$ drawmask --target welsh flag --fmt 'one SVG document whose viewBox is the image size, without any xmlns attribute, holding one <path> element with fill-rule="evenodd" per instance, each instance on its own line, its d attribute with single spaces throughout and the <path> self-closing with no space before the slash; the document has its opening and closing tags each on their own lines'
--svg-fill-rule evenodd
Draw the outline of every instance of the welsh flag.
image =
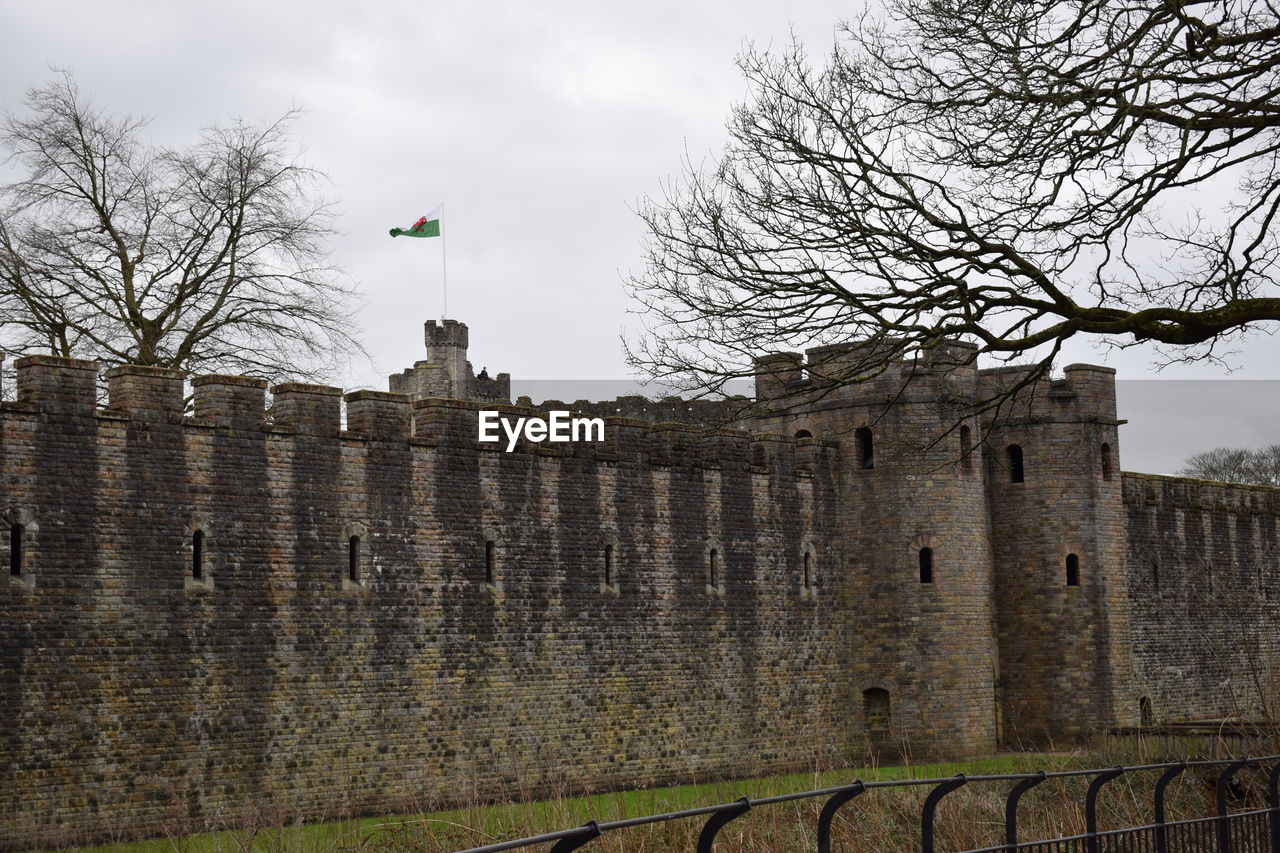
<svg viewBox="0 0 1280 853">
<path fill-rule="evenodd" d="M 435 237 L 440 236 L 440 218 L 441 206 L 437 206 L 420 218 L 406 229 L 392 228 L 389 233 L 393 238 L 398 236 L 423 237 Z"/>
</svg>

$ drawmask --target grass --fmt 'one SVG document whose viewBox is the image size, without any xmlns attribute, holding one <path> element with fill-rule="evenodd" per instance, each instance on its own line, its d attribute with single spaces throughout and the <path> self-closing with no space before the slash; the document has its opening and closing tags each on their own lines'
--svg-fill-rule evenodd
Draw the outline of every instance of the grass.
<svg viewBox="0 0 1280 853">
<path fill-rule="evenodd" d="M 854 782 L 945 777 L 962 772 L 969 776 L 1094 768 L 1169 760 L 1169 756 L 1149 752 L 1158 745 L 1104 743 L 1100 748 L 1085 753 L 1012 753 L 962 762 L 849 769 L 578 796 L 553 796 L 542 801 L 481 805 L 449 810 L 308 824 L 265 819 L 253 827 L 86 848 L 67 848 L 105 853 L 345 853 L 349 851 L 418 851 L 441 853 L 568 828 L 594 819 L 602 822 L 730 802 L 744 796 L 754 799 Z M 833 849 L 902 853 L 919 851 L 921 806 L 930 789 L 929 785 L 870 791 L 842 808 L 833 827 Z M 813 848 L 816 823 L 824 797 L 758 807 L 727 825 L 717 839 L 716 851 L 780 853 Z M 935 848 L 941 851 L 969 850 L 1003 843 L 1004 802 L 1011 782 L 969 784 L 948 795 L 937 812 Z M 1020 839 L 1051 839 L 1084 832 L 1083 802 L 1088 777 L 1051 780 L 1030 790 L 1020 803 Z M 584 849 L 603 853 L 638 853 L 694 849 L 704 817 L 609 832 Z M 1105 829 L 1150 824 L 1153 771 L 1131 772 L 1108 784 L 1099 804 L 1100 826 Z M 1208 770 L 1187 771 L 1169 790 L 1169 820 L 1209 815 L 1214 776 Z M 1245 771 L 1246 795 L 1235 808 L 1261 807 L 1260 781 L 1254 771 Z"/>
<path fill-rule="evenodd" d="M 268 853 L 292 853 L 379 849 L 454 850 L 571 827 L 594 819 L 602 822 L 729 802 L 746 796 L 752 799 L 849 783 L 859 779 L 866 781 L 950 776 L 959 773 L 977 775 L 1060 769 L 1073 764 L 1072 757 L 1056 753 L 1016 753 L 962 762 L 847 769 L 614 792 L 575 797 L 556 797 L 536 802 L 481 805 L 409 815 L 373 817 L 324 823 L 266 826 L 201 833 L 183 837 L 70 848 L 95 853 L 245 853 L 252 850 Z M 696 831 L 700 821 L 680 821 Z"/>
</svg>

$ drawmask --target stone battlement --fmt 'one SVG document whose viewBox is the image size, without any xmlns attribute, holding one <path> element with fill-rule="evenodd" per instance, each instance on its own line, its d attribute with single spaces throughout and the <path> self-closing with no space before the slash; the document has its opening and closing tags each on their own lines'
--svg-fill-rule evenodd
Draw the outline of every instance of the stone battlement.
<svg viewBox="0 0 1280 853">
<path fill-rule="evenodd" d="M 268 401 L 266 381 L 249 377 L 225 375 L 192 376 L 193 402 L 189 415 L 184 405 L 184 372 L 125 364 L 105 371 L 109 386 L 105 406 L 97 407 L 95 362 L 35 356 L 17 362 L 18 401 L 7 408 L 11 413 L 100 415 L 106 423 L 121 425 L 130 421 L 177 424 L 199 432 L 210 428 L 330 439 L 335 452 L 341 442 L 395 441 L 421 448 L 446 443 L 451 447 L 469 447 L 485 452 L 502 450 L 504 445 L 477 441 L 477 412 L 487 408 L 510 418 L 541 417 L 551 405 L 535 407 L 431 397 L 414 399 L 405 394 L 360 390 L 344 394 L 338 387 L 292 382 L 272 386 Z M 755 435 L 748 431 L 606 415 L 603 442 L 580 442 L 568 447 L 520 441 L 513 452 L 549 456 L 574 456 L 660 465 L 749 466 L 751 460 L 768 459 L 768 470 L 783 470 L 777 460 L 796 460 L 798 439 L 784 435 Z M 823 456 L 821 449 L 835 450 L 836 442 L 806 442 L 804 456 L 809 473 Z"/>
</svg>

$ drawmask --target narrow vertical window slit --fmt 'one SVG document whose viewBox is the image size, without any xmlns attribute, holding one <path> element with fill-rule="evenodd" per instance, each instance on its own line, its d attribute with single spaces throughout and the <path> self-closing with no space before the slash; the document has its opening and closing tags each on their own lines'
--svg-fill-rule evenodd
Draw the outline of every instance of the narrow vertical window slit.
<svg viewBox="0 0 1280 853">
<path fill-rule="evenodd" d="M 192 578 L 198 580 L 203 578 L 204 574 L 204 532 L 200 530 L 195 530 L 192 535 L 192 551 L 191 574 Z"/>
<path fill-rule="evenodd" d="M 360 579 L 360 550 L 361 540 L 359 535 L 351 535 L 348 541 L 348 577 L 351 582 L 358 582 Z"/>
<path fill-rule="evenodd" d="M 19 523 L 13 523 L 10 529 L 10 573 L 14 576 L 21 576 L 23 572 L 24 525 Z"/>
</svg>

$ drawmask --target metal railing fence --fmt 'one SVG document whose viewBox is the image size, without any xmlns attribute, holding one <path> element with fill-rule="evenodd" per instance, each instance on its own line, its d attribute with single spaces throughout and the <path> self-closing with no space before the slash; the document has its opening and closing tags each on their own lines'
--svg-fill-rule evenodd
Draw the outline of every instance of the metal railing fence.
<svg viewBox="0 0 1280 853">
<path fill-rule="evenodd" d="M 970 850 L 963 853 L 1197 853 L 1280 853 L 1280 754 L 1253 758 L 1230 758 L 1050 772 L 1020 773 L 863 782 L 753 799 L 745 797 L 733 802 L 608 822 L 591 821 L 587 824 L 553 832 L 471 848 L 459 853 L 495 853 L 550 844 L 549 853 L 565 853 L 581 848 L 603 835 L 649 824 L 705 818 L 696 846 L 697 853 L 713 853 L 717 835 L 727 824 L 755 809 L 792 801 L 825 798 L 816 826 L 817 853 L 831 853 L 833 819 L 843 806 L 866 792 L 878 789 L 929 787 L 920 815 L 920 853 L 935 853 L 935 815 L 945 796 L 968 784 L 1014 783 L 1005 798 L 1003 844 Z M 1090 778 L 1084 801 L 1086 833 L 1074 836 L 1021 842 L 1018 837 L 1018 807 L 1023 794 L 1050 779 Z M 1152 824 L 1107 830 L 1098 829 L 1098 798 L 1104 786 L 1127 773 L 1162 770 L 1153 788 L 1154 818 Z M 1190 768 L 1222 767 L 1215 780 L 1215 815 L 1175 822 L 1166 820 L 1167 789 L 1171 783 Z M 1236 774 L 1246 767 L 1266 768 L 1268 807 L 1231 814 L 1227 806 Z"/>
</svg>

